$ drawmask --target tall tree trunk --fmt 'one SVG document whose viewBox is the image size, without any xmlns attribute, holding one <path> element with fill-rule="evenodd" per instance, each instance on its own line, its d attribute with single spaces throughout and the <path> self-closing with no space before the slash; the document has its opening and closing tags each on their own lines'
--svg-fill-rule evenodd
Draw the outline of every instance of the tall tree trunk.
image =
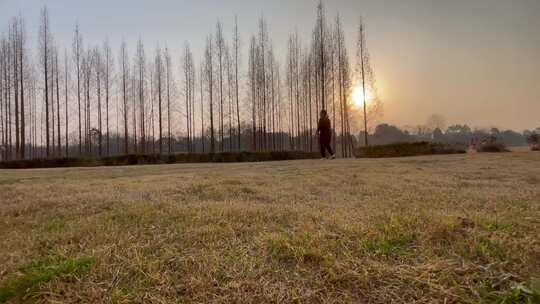
<svg viewBox="0 0 540 304">
<path fill-rule="evenodd" d="M 156 62 L 157 64 L 157 83 L 158 89 L 157 87 L 158 93 L 158 110 L 159 124 L 158 122 L 159 130 L 159 154 L 163 154 L 163 138 L 162 117 L 162 68 L 161 55 L 159 49 Z"/>
<path fill-rule="evenodd" d="M 213 64 L 212 60 L 213 56 L 212 45 L 212 39 L 210 35 L 207 42 L 206 57 L 207 69 L 206 74 L 207 72 L 209 91 L 209 97 L 210 131 L 210 138 L 211 136 L 210 145 L 210 153 L 215 153 L 215 146 L 214 125 L 213 102 Z"/>
<path fill-rule="evenodd" d="M 219 125 L 220 143 L 220 151 L 223 152 L 224 138 L 223 125 L 224 127 L 223 120 L 223 71 L 222 67 L 223 53 L 223 36 L 221 27 L 221 23 L 218 22 L 217 27 L 216 42 L 216 46 L 218 50 L 218 57 L 219 73 L 220 107 L 219 109 L 220 113 Z"/>
<path fill-rule="evenodd" d="M 54 98 L 55 94 L 55 80 L 54 49 L 51 50 L 50 61 L 50 85 L 51 91 L 50 89 L 51 95 L 50 97 L 51 101 L 51 136 L 52 134 L 51 141 L 51 152 L 54 158 L 57 156 L 56 133 L 56 115 L 55 108 L 56 106 Z"/>
<path fill-rule="evenodd" d="M 239 96 L 239 92 L 238 71 L 239 65 L 238 60 L 240 43 L 239 39 L 237 18 L 235 15 L 235 28 L 234 41 L 235 63 L 235 91 L 236 103 L 237 125 L 237 150 L 240 151 L 241 149 L 241 129 L 240 119 Z"/>
<path fill-rule="evenodd" d="M 80 57 L 81 55 L 81 38 L 79 32 L 78 23 L 76 26 L 74 42 L 75 44 L 74 50 L 75 52 L 76 70 L 77 76 L 77 91 L 78 113 L 78 134 L 79 142 L 78 140 L 79 151 L 79 155 L 82 155 L 82 130 L 81 107 L 81 90 L 80 85 L 81 85 L 80 81 L 81 75 L 80 71 L 81 67 Z"/>
<path fill-rule="evenodd" d="M 325 45 L 324 26 L 324 9 L 322 5 L 322 0 L 320 0 L 319 7 L 319 11 L 320 15 L 319 19 L 320 23 L 319 25 L 320 31 L 320 57 L 321 81 L 321 85 L 320 83 L 321 89 L 321 95 L 322 109 L 324 110 L 326 109 L 325 98 L 325 86 L 326 82 L 325 75 L 325 62 L 324 49 Z M 317 118 L 319 114 L 320 113 L 317 113 Z"/>
<path fill-rule="evenodd" d="M 19 19 L 19 68 L 20 90 L 20 116 L 21 114 L 20 121 L 21 125 L 20 130 L 20 135 L 21 137 L 20 142 L 21 146 L 20 149 L 20 153 L 21 159 L 25 159 L 25 145 L 26 141 L 25 134 L 25 110 L 24 87 L 24 34 L 23 21 L 21 16 Z"/>
<path fill-rule="evenodd" d="M 4 55 L 1 48 L 1 40 L 0 42 L 0 122 L 1 134 L 0 132 L 1 137 L 0 150 L 0 159 L 3 161 L 7 160 L 5 155 L 6 143 L 6 131 L 4 122 L 6 114 L 5 115 L 4 104 L 5 100 L 4 99 L 3 66 L 4 63 L 3 58 Z"/>
<path fill-rule="evenodd" d="M 16 19 L 15 19 L 12 26 L 12 38 L 13 56 L 13 83 L 14 93 L 15 115 L 15 148 L 16 158 L 19 159 L 21 158 L 20 149 L 21 142 L 20 141 L 20 123 L 19 118 L 20 114 L 19 103 L 19 78 L 20 78 L 18 66 L 20 64 L 18 56 L 19 51 L 18 48 L 18 28 Z"/>
<path fill-rule="evenodd" d="M 105 93 L 106 115 L 106 155 L 110 157 L 110 141 L 109 118 L 109 84 L 110 62 L 110 50 L 108 46 L 108 43 L 106 42 L 104 47 L 106 64 L 105 69 Z"/>
<path fill-rule="evenodd" d="M 131 97 L 133 104 L 132 110 L 133 124 L 133 141 L 134 153 L 136 154 L 138 153 L 137 132 L 137 114 L 136 109 L 137 111 L 137 106 L 136 99 L 137 101 L 136 94 L 136 79 L 134 74 L 131 80 L 132 85 L 131 86 Z"/>
<path fill-rule="evenodd" d="M 59 79 L 59 75 L 58 54 L 58 49 L 55 53 L 55 57 L 56 83 L 56 91 L 57 97 L 56 95 L 57 109 L 57 150 L 58 156 L 61 156 L 61 141 L 60 120 L 60 100 Z"/>
<path fill-rule="evenodd" d="M 45 121 L 46 127 L 45 125 L 46 135 L 46 153 L 47 157 L 50 157 L 50 139 L 49 132 L 50 128 L 49 123 L 49 97 L 48 74 L 48 38 L 49 40 L 48 33 L 48 16 L 46 10 L 44 10 L 43 13 L 44 18 L 43 22 L 44 30 L 43 28 L 44 52 L 43 58 L 44 62 L 44 75 L 45 95 L 44 93 L 45 99 L 45 107 L 46 109 L 45 114 L 46 118 Z"/>
<path fill-rule="evenodd" d="M 101 82 L 100 77 L 101 65 L 101 61 L 99 55 L 96 50 L 95 58 L 96 68 L 96 82 L 97 90 L 98 112 L 98 132 L 99 130 L 98 137 L 98 154 L 101 158 L 102 154 L 102 117 L 101 96 L 101 88 L 100 84 Z"/>
<path fill-rule="evenodd" d="M 204 125 L 204 103 L 203 84 L 203 73 L 204 73 L 203 69 L 203 65 L 201 63 L 200 70 L 200 92 L 201 112 L 201 137 L 202 153 L 205 153 L 205 144 Z"/>
<path fill-rule="evenodd" d="M 171 126 L 170 95 L 170 60 L 168 50 L 166 52 L 166 79 L 167 101 L 167 121 L 168 147 L 168 154 L 172 154 L 171 139 Z"/>
<path fill-rule="evenodd" d="M 68 127 L 69 126 L 68 119 L 68 66 L 67 49 L 65 52 L 65 58 L 64 77 L 65 95 L 65 157 L 69 157 L 69 148 Z"/>
<path fill-rule="evenodd" d="M 122 72 L 123 100 L 123 104 L 124 108 L 123 112 L 124 116 L 124 153 L 128 155 L 128 119 L 127 98 L 127 86 L 126 82 L 127 82 L 126 76 L 127 78 L 126 71 L 126 56 L 127 56 L 125 48 L 125 43 L 122 47 Z"/>
<path fill-rule="evenodd" d="M 361 68 L 363 96 L 363 101 L 364 123 L 364 140 L 365 146 L 369 146 L 368 140 L 367 117 L 367 109 L 366 90 L 365 81 L 366 83 L 365 74 L 365 62 L 364 55 L 365 48 L 364 41 L 363 36 L 364 38 L 364 30 L 362 22 L 360 25 L 360 51 Z"/>
<path fill-rule="evenodd" d="M 335 51 L 336 50 L 332 49 L 331 60 L 331 67 L 332 87 L 332 148 L 335 154 L 336 146 L 336 134 L 335 129 L 336 129 L 335 125 L 336 121 L 336 117 L 335 96 L 335 73 L 334 71 Z"/>
</svg>

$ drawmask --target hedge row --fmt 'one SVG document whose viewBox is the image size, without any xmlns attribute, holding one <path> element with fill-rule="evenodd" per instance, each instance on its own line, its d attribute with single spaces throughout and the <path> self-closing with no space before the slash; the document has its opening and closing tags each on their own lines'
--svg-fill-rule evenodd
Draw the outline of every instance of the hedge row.
<svg viewBox="0 0 540 304">
<path fill-rule="evenodd" d="M 483 144 L 479 146 L 476 150 L 478 151 L 476 152 L 488 152 L 492 153 L 505 152 L 510 152 L 510 150 L 508 150 L 504 144 L 498 143 L 486 143 L 488 144 Z"/>
<path fill-rule="evenodd" d="M 318 153 L 288 151 L 284 152 L 230 152 L 207 154 L 199 153 L 162 155 L 146 154 L 135 154 L 114 156 L 99 158 L 80 157 L 76 158 L 32 159 L 33 160 L 17 160 L 0 162 L 0 168 L 5 169 L 51 168 L 58 167 L 82 167 L 105 166 L 119 166 L 130 165 L 153 164 L 190 163 L 231 162 L 254 162 L 319 158 Z"/>
<path fill-rule="evenodd" d="M 395 157 L 415 156 L 424 155 L 453 154 L 466 153 L 464 149 L 449 146 L 444 144 L 427 142 L 414 142 L 412 143 L 398 143 L 394 144 L 360 147 L 355 150 L 355 157 L 362 158 L 372 158 Z"/>
</svg>

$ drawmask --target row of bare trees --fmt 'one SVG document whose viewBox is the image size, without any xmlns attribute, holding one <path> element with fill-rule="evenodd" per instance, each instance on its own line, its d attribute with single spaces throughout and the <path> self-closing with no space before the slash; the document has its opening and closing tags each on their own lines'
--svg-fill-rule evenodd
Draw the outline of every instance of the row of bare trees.
<svg viewBox="0 0 540 304">
<path fill-rule="evenodd" d="M 375 116 L 379 108 L 366 105 L 363 110 L 353 106 L 351 95 L 352 87 L 361 85 L 364 92 L 375 92 L 375 82 L 365 42 L 365 28 L 360 22 L 356 70 L 352 72 L 340 16 L 328 22 L 322 2 L 317 6 L 317 16 L 311 39 L 305 45 L 296 31 L 288 39 L 285 66 L 276 58 L 266 19 L 260 18 L 257 32 L 251 36 L 247 45 L 247 70 L 242 69 L 242 43 L 236 17 L 229 41 L 221 22 L 217 22 L 215 32 L 208 35 L 205 50 L 198 67 L 188 41 L 179 55 L 178 70 L 174 70 L 173 60 L 169 48 L 157 46 L 149 57 L 141 38 L 131 56 L 126 41 L 122 42 L 116 57 L 106 39 L 101 45 L 85 45 L 79 26 L 75 26 L 72 47 L 61 50 L 52 33 L 47 8 L 41 12 L 36 66 L 27 43 L 23 16 L 13 17 L 0 41 L 0 155 L 2 160 L 49 157 L 94 156 L 135 153 L 154 153 L 250 151 L 317 150 L 317 139 L 315 133 L 320 110 L 327 110 L 334 130 L 333 145 L 344 156 L 350 156 L 356 139 L 351 130 L 360 130 L 356 123 L 364 119 L 363 129 L 368 130 L 368 119 Z"/>
</svg>

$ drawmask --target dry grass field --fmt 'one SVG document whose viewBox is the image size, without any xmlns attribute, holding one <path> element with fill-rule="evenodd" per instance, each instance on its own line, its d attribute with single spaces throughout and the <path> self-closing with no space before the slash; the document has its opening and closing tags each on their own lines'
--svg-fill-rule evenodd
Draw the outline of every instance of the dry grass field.
<svg viewBox="0 0 540 304">
<path fill-rule="evenodd" d="M 540 153 L 513 152 L 497 154 L 472 154 L 386 159 L 309 160 L 257 163 L 156 165 L 150 166 L 16 170 L 0 170 L 0 302 L 75 303 L 494 303 L 537 303 L 540 274 Z"/>
</svg>

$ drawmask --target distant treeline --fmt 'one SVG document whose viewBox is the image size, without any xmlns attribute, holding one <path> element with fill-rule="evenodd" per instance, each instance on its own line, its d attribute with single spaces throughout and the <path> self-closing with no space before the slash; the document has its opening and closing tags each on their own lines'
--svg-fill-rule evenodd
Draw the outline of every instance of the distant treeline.
<svg viewBox="0 0 540 304">
<path fill-rule="evenodd" d="M 368 135 L 371 144 L 376 145 L 380 145 L 396 143 L 425 141 L 441 143 L 457 146 L 467 146 L 473 141 L 480 142 L 489 138 L 507 146 L 520 146 L 527 145 L 529 136 L 534 133 L 540 134 L 540 127 L 535 130 L 526 130 L 521 133 L 511 130 L 500 130 L 496 128 L 488 129 L 472 129 L 467 125 L 452 125 L 446 128 L 431 128 L 423 126 L 416 127 L 409 130 L 401 129 L 395 126 L 387 124 L 380 124 L 375 128 L 373 133 Z M 361 140 L 360 145 L 364 145 Z M 362 138 L 363 132 L 360 136 Z"/>
</svg>

